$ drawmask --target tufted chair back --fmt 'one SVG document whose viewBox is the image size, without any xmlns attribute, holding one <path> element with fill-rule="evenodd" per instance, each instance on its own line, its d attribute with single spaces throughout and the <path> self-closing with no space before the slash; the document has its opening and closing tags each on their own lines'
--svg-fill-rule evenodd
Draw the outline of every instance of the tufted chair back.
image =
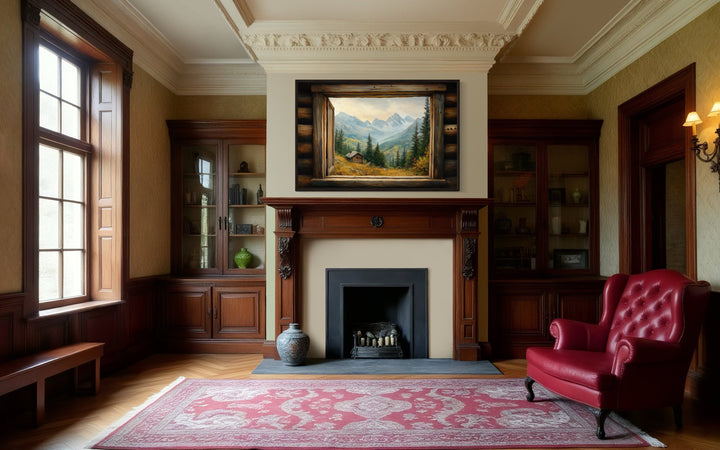
<svg viewBox="0 0 720 450">
<path fill-rule="evenodd" d="M 685 331 L 684 302 L 686 287 L 694 282 L 676 271 L 661 269 L 639 274 L 630 275 L 615 308 L 606 346 L 606 351 L 614 354 L 619 340 L 625 337 L 635 337 L 675 343 L 680 341 Z"/>
</svg>

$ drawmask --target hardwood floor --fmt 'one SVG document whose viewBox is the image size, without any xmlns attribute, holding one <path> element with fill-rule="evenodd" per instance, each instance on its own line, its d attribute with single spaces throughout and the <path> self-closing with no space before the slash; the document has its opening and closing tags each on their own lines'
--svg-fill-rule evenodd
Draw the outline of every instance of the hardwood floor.
<svg viewBox="0 0 720 450">
<path fill-rule="evenodd" d="M 31 428 L 26 424 L 21 429 L 7 429 L 12 421 L 5 417 L 4 426 L 0 423 L 0 448 L 7 449 L 80 449 L 90 440 L 148 398 L 179 377 L 196 378 L 287 378 L 287 376 L 255 375 L 250 374 L 262 358 L 258 355 L 199 354 L 194 355 L 176 354 L 158 354 L 141 361 L 125 369 L 102 378 L 100 393 L 96 396 L 63 397 L 48 401 L 46 423 L 37 429 Z M 710 415 L 701 411 L 696 402 L 686 401 L 684 408 L 685 427 L 680 431 L 675 431 L 671 409 L 624 413 L 624 417 L 673 449 L 720 449 L 720 421 L 717 414 Z M 506 360 L 494 362 L 504 375 L 478 377 L 497 378 L 521 378 L 525 376 L 525 360 Z M 379 376 L 376 378 L 429 378 L 428 374 L 401 376 Z M 352 378 L 352 376 L 323 376 L 322 378 Z M 293 377 L 296 378 L 320 378 L 314 375 Z M 359 379 L 367 376 L 354 376 Z"/>
</svg>

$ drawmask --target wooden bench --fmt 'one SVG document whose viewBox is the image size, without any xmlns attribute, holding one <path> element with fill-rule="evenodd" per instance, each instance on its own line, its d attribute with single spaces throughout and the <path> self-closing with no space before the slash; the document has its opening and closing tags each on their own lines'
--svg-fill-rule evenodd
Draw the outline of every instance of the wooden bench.
<svg viewBox="0 0 720 450">
<path fill-rule="evenodd" d="M 49 377 L 74 368 L 74 388 L 77 392 L 78 382 L 78 368 L 85 363 L 93 362 L 94 376 L 91 382 L 93 394 L 98 394 L 100 383 L 100 359 L 103 354 L 103 343 L 92 343 L 84 342 L 61 347 L 17 358 L 0 364 L 0 396 L 15 390 L 32 384 L 36 384 L 36 393 L 35 422 L 38 427 L 44 421 L 45 411 L 45 380 Z"/>
</svg>

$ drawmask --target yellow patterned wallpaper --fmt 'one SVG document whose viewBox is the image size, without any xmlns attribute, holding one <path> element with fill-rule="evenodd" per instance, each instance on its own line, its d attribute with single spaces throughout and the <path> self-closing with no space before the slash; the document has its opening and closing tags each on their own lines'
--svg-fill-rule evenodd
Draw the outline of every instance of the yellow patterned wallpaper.
<svg viewBox="0 0 720 450">
<path fill-rule="evenodd" d="M 697 108 L 705 122 L 697 128 L 700 138 L 712 142 L 715 136 L 713 132 L 718 124 L 705 118 L 713 102 L 720 100 L 720 37 L 717 27 L 720 22 L 720 5 L 717 5 L 663 42 L 588 95 L 588 104 L 591 116 L 604 119 L 600 147 L 600 212 L 601 274 L 608 275 L 618 271 L 618 236 L 619 220 L 617 179 L 618 175 L 617 128 L 617 109 L 619 105 L 690 64 L 696 62 L 696 80 Z M 716 290 L 720 285 L 720 228 L 717 221 L 720 216 L 720 197 L 717 174 L 710 174 L 709 164 L 697 163 L 697 232 L 698 278 L 708 280 Z"/>
<path fill-rule="evenodd" d="M 130 249 L 129 278 L 170 273 L 170 141 L 165 121 L 173 112 L 176 99 L 175 95 L 135 64 L 130 105 L 130 180 L 129 243 Z"/>
<path fill-rule="evenodd" d="M 22 154 L 22 74 L 22 39 L 19 1 L 2 1 L 0 5 L 0 63 L 0 130 L 0 235 L 3 239 L 0 248 L 0 293 L 18 292 L 22 290 Z"/>
<path fill-rule="evenodd" d="M 184 119 L 188 120 L 199 119 L 207 120 L 220 119 L 266 119 L 266 96 L 262 95 L 253 95 L 251 96 L 181 96 L 177 97 L 176 106 L 172 114 L 172 119 Z"/>
<path fill-rule="evenodd" d="M 490 119 L 591 119 L 585 96 L 563 96 L 555 95 L 551 96 L 537 95 L 520 96 L 516 95 L 489 95 L 488 100 L 488 115 Z"/>
</svg>

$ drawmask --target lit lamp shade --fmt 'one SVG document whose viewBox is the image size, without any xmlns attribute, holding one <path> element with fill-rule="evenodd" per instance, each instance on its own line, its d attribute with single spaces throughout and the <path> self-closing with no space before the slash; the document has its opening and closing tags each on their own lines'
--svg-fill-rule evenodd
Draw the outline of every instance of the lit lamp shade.
<svg viewBox="0 0 720 450">
<path fill-rule="evenodd" d="M 689 113 L 684 124 L 682 125 L 685 127 L 691 126 L 692 128 L 693 135 L 697 134 L 696 133 L 696 125 L 702 123 L 702 121 L 699 116 L 697 112 L 694 111 Z"/>
<path fill-rule="evenodd" d="M 711 117 L 720 116 L 720 102 L 715 102 L 713 105 L 711 110 L 709 114 L 708 113 L 708 117 Z"/>
</svg>

